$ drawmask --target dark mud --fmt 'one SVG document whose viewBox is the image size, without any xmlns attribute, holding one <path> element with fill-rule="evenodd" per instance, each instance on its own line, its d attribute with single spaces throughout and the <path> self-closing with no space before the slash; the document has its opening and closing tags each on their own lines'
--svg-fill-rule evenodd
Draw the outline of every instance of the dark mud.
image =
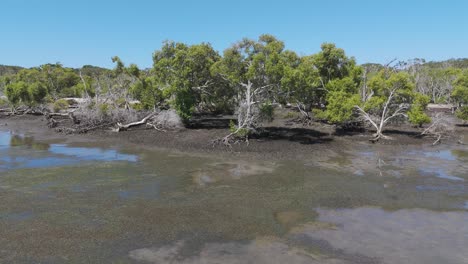
<svg viewBox="0 0 468 264">
<path fill-rule="evenodd" d="M 165 133 L 141 129 L 119 133 L 97 131 L 83 135 L 69 135 L 57 134 L 45 127 L 45 120 L 35 117 L 14 117 L 0 121 L 0 263 L 174 263 L 178 264 L 217 263 L 425 263 L 466 263 L 468 239 L 467 219 L 468 213 L 468 148 L 453 141 L 433 147 L 429 139 L 410 140 L 412 135 L 396 134 L 394 143 L 368 143 L 369 135 L 333 135 L 334 131 L 326 125 L 315 131 L 304 131 L 302 127 L 285 128 L 273 123 L 270 136 L 251 140 L 250 145 L 236 145 L 233 152 L 219 146 L 213 148 L 209 143 L 212 137 L 225 135 L 226 129 L 187 129 Z M 403 138 L 413 143 L 405 145 Z"/>
<path fill-rule="evenodd" d="M 295 159 L 323 151 L 332 150 L 336 151 L 352 149 L 355 144 L 371 144 L 372 132 L 360 131 L 347 131 L 337 130 L 333 126 L 316 123 L 306 127 L 286 119 L 279 118 L 261 130 L 259 135 L 254 136 L 249 140 L 249 144 L 242 142 L 235 144 L 230 148 L 223 145 L 214 145 L 213 140 L 221 138 L 230 133 L 226 126 L 229 119 L 208 119 L 196 122 L 188 128 L 173 131 L 163 132 L 141 127 L 118 133 L 113 132 L 109 129 L 101 129 L 78 135 L 74 134 L 64 136 L 71 141 L 88 142 L 104 141 L 120 145 L 129 144 L 145 148 L 155 148 L 197 154 L 208 154 L 251 157 L 263 159 Z M 0 118 L 0 128 L 16 130 L 38 135 L 45 139 L 64 138 L 63 134 L 58 133 L 53 129 L 47 128 L 45 118 L 34 116 L 16 116 L 18 117 Z M 401 127 L 390 127 L 384 132 L 393 140 L 381 140 L 375 145 L 392 145 L 396 146 L 403 145 L 430 145 L 435 138 L 420 136 L 421 130 L 407 126 Z M 458 144 L 465 141 L 468 136 L 468 127 L 458 126 L 454 134 L 449 138 L 444 140 L 444 144 Z"/>
</svg>

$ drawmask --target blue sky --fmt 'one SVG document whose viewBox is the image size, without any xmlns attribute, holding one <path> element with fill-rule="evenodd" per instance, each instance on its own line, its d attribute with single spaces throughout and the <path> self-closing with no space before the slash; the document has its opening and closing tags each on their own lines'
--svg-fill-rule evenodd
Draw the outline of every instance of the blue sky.
<svg viewBox="0 0 468 264">
<path fill-rule="evenodd" d="M 79 67 L 85 64 L 112 67 L 111 56 L 118 55 L 127 63 L 135 63 L 142 67 L 150 67 L 152 63 L 151 54 L 161 46 L 161 42 L 168 39 L 188 43 L 210 42 L 220 52 L 243 37 L 256 38 L 263 33 L 270 33 L 285 41 L 287 48 L 304 55 L 317 52 L 322 42 L 333 42 L 346 51 L 348 55 L 356 57 L 358 63 L 373 62 L 385 63 L 394 58 L 402 60 L 418 57 L 434 60 L 468 57 L 468 1 L 405 0 L 367 1 L 362 0 L 336 1 L 295 0 L 279 1 L 231 0 L 155 1 L 135 0 L 122 1 L 86 0 L 73 1 L 57 0 L 1 0 L 0 5 L 0 64 L 17 65 L 29 67 L 47 63 L 60 62 L 66 66 Z"/>
</svg>

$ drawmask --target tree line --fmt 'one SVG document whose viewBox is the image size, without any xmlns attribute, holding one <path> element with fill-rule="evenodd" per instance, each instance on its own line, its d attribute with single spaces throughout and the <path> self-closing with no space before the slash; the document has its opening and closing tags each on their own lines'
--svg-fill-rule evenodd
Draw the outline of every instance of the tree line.
<svg viewBox="0 0 468 264">
<path fill-rule="evenodd" d="M 404 62 L 393 62 L 386 65 L 374 64 L 358 65 L 353 57 L 348 56 L 344 50 L 331 43 L 323 43 L 318 53 L 302 56 L 285 48 L 285 44 L 272 35 L 262 35 L 256 40 L 244 39 L 232 45 L 221 54 L 208 43 L 190 45 L 166 40 L 153 55 L 153 68 L 141 69 L 135 64 L 125 65 L 119 57 L 112 57 L 115 67 L 111 70 L 89 66 L 77 70 L 63 67 L 59 64 L 49 64 L 29 69 L 19 69 L 14 73 L 5 74 L 0 77 L 0 89 L 7 96 L 9 105 L 14 109 L 22 105 L 33 107 L 58 100 L 64 97 L 82 97 L 88 99 L 96 109 L 115 108 L 143 110 L 174 109 L 184 121 L 189 121 L 194 113 L 237 114 L 237 122 L 231 124 L 232 135 L 227 138 L 254 133 L 263 121 L 272 119 L 275 105 L 290 105 L 296 108 L 306 120 L 315 119 L 345 127 L 361 122 L 366 122 L 376 130 L 375 139 L 383 137 L 382 131 L 386 124 L 407 119 L 410 123 L 421 126 L 432 121 L 424 111 L 429 103 L 451 103 L 458 106 L 457 115 L 461 120 L 468 120 L 468 60 L 453 60 L 442 63 L 426 62 L 420 58 Z"/>
</svg>

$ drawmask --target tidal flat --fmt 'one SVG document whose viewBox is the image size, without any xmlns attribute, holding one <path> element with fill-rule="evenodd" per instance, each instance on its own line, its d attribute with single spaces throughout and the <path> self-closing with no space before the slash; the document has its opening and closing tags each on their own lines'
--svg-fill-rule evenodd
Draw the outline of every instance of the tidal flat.
<svg viewBox="0 0 468 264">
<path fill-rule="evenodd" d="M 286 263 L 468 263 L 468 227 L 468 150 L 465 145 L 445 144 L 434 147 L 429 144 L 413 145 L 386 145 L 355 142 L 346 146 L 328 147 L 289 158 L 261 158 L 257 155 L 216 155 L 178 152 L 116 142 L 105 138 L 85 140 L 58 135 L 50 136 L 25 130 L 2 127 L 0 137 L 0 263 Z"/>
</svg>

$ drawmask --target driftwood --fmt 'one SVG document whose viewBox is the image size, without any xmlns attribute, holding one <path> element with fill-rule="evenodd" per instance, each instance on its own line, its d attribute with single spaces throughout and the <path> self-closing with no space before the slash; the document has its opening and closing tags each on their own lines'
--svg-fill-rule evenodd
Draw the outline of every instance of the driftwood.
<svg viewBox="0 0 468 264">
<path fill-rule="evenodd" d="M 47 113 L 43 114 L 49 119 L 53 119 L 55 117 L 59 117 L 70 118 L 72 121 L 74 125 L 76 125 L 80 123 L 80 121 L 74 114 L 74 113 L 76 110 L 75 108 L 74 110 L 64 113 Z"/>
<path fill-rule="evenodd" d="M 431 125 L 424 130 L 421 134 L 423 136 L 431 136 L 435 138 L 435 140 L 432 145 L 436 145 L 439 144 L 444 137 L 448 137 L 448 135 L 452 132 L 453 128 L 450 124 L 448 124 L 444 118 L 442 113 L 438 113 L 433 119 L 433 121 Z"/>
<path fill-rule="evenodd" d="M 132 127 L 144 125 L 154 128 L 154 129 L 159 131 L 166 132 L 160 128 L 156 123 L 150 121 L 156 116 L 157 112 L 153 112 L 141 120 L 134 122 L 129 123 L 127 124 L 123 124 L 119 122 L 117 123 L 117 127 L 111 130 L 114 132 L 118 132 L 127 130 Z"/>
</svg>

